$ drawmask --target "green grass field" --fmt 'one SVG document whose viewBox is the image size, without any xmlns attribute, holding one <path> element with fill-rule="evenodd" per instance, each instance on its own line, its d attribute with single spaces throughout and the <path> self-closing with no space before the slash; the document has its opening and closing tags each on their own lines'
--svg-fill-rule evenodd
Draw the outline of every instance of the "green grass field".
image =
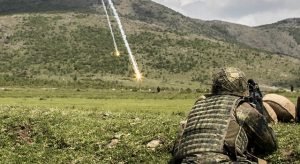
<svg viewBox="0 0 300 164">
<path fill-rule="evenodd" d="M 126 91 L 98 90 L 36 89 L 21 88 L 17 89 L 7 89 L 0 92 L 0 163 L 167 163 L 170 157 L 170 153 L 176 134 L 179 122 L 184 119 L 187 114 L 200 93 L 189 93 L 169 92 L 153 93 L 140 91 L 136 92 Z M 300 136 L 300 125 L 293 123 L 285 124 L 281 123 L 274 126 L 273 127 L 278 137 L 279 147 L 278 151 L 267 157 L 268 161 L 275 163 L 300 163 Z M 161 141 L 161 145 L 154 150 L 147 148 L 147 144 L 151 141 L 157 139 Z M 293 94 L 285 93 L 294 102 L 296 101 L 297 93 Z M 110 142 L 117 141 L 115 145 Z"/>
</svg>

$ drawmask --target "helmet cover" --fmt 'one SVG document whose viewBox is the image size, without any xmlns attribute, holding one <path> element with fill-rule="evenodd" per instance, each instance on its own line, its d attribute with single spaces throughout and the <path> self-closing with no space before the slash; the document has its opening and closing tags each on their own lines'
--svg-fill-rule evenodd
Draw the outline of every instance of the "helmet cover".
<svg viewBox="0 0 300 164">
<path fill-rule="evenodd" d="M 212 93 L 215 94 L 229 94 L 241 96 L 246 96 L 248 93 L 248 89 L 246 77 L 244 73 L 240 70 L 237 68 L 232 67 L 228 67 L 226 68 L 222 68 L 217 72 L 214 74 L 213 75 L 213 80 Z"/>
</svg>

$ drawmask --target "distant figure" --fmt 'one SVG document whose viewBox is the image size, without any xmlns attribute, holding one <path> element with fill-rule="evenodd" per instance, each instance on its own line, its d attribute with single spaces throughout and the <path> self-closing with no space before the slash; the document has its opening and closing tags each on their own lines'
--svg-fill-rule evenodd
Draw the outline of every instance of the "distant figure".
<svg viewBox="0 0 300 164">
<path fill-rule="evenodd" d="M 157 93 L 161 92 L 160 91 L 160 87 L 158 85 L 157 89 Z"/>
<path fill-rule="evenodd" d="M 263 115 L 262 115 L 244 98 L 249 95 L 247 81 L 243 72 L 236 68 L 228 67 L 230 68 L 224 68 L 213 75 L 213 82 L 211 95 L 209 95 L 204 99 L 197 101 L 196 103 L 189 113 L 186 124 L 182 126 L 183 130 L 178 135 L 173 148 L 173 156 L 170 163 L 175 164 L 182 163 L 186 164 L 215 163 L 254 163 L 265 162 L 265 161 L 254 156 L 257 155 L 268 155 L 277 149 L 277 144 L 273 130 L 269 127 Z"/>
<path fill-rule="evenodd" d="M 291 92 L 295 91 L 294 90 L 294 86 L 292 84 L 291 86 Z"/>
<path fill-rule="evenodd" d="M 297 102 L 296 109 L 297 117 L 296 121 L 297 119 L 297 122 L 300 122 L 300 97 L 298 97 Z"/>
</svg>

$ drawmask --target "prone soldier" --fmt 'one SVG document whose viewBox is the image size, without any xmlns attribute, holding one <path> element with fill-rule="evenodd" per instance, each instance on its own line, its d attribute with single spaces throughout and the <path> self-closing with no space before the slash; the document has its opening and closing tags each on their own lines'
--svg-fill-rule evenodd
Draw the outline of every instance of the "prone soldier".
<svg viewBox="0 0 300 164">
<path fill-rule="evenodd" d="M 173 149 L 173 156 L 170 163 L 232 163 L 236 162 L 241 163 L 258 163 L 263 160 L 255 156 L 262 157 L 271 153 L 277 149 L 277 144 L 274 132 L 268 125 L 264 116 L 249 103 L 247 98 L 249 95 L 248 87 L 246 78 L 243 72 L 236 68 L 228 67 L 230 68 L 223 68 L 213 75 L 212 93 L 205 99 L 197 101 L 190 112 L 187 118 L 187 122 L 182 132 L 178 136 Z"/>
</svg>

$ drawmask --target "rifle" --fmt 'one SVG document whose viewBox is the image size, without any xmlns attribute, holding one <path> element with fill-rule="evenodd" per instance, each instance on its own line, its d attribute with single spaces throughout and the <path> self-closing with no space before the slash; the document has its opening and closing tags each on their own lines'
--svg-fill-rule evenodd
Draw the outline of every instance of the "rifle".
<svg viewBox="0 0 300 164">
<path fill-rule="evenodd" d="M 262 100 L 263 96 L 260 90 L 259 86 L 253 79 L 249 79 L 248 82 L 249 92 L 249 96 L 248 98 L 249 102 L 255 105 L 255 107 L 258 111 L 260 113 L 267 118 L 269 118 L 266 116 L 268 116 L 266 112 L 266 110 L 263 105 L 263 101 Z"/>
</svg>

